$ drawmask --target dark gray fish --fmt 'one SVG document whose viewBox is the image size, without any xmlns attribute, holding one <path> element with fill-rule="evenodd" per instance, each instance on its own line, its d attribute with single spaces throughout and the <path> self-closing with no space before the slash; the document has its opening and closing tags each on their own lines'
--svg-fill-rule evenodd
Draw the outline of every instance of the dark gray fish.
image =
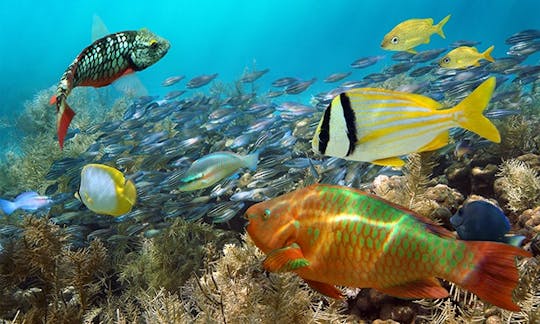
<svg viewBox="0 0 540 324">
<path fill-rule="evenodd" d="M 230 220 L 240 212 L 244 207 L 245 203 L 241 201 L 227 201 L 229 202 L 224 202 L 216 204 L 215 206 L 208 211 L 207 216 L 211 222 L 216 223 L 222 223 L 226 222 Z"/>
<path fill-rule="evenodd" d="M 411 69 L 415 64 L 416 63 L 410 62 L 401 62 L 385 68 L 383 71 L 384 74 L 396 75 L 407 71 Z"/>
<path fill-rule="evenodd" d="M 275 98 L 280 96 L 284 94 L 286 92 L 282 91 L 268 91 L 266 95 L 267 98 Z"/>
<path fill-rule="evenodd" d="M 331 83 L 339 81 L 351 75 L 353 73 L 349 71 L 350 72 L 338 73 L 334 73 L 325 78 L 323 81 L 327 83 Z"/>
<path fill-rule="evenodd" d="M 488 72 L 510 74 L 516 72 L 510 70 L 523 62 L 526 56 L 513 56 L 509 57 L 498 58 L 493 62 L 485 66 L 485 68 Z"/>
<path fill-rule="evenodd" d="M 411 58 L 411 62 L 417 63 L 430 61 L 436 58 L 446 51 L 446 48 L 439 48 L 437 49 L 432 49 L 419 52 L 416 54 Z"/>
<path fill-rule="evenodd" d="M 238 136 L 232 141 L 232 142 L 229 147 L 232 149 L 238 149 L 236 148 L 246 147 L 250 142 L 252 138 L 252 134 L 242 134 Z"/>
<path fill-rule="evenodd" d="M 213 80 L 218 76 L 218 73 L 214 73 L 216 74 L 202 75 L 193 78 L 187 83 L 186 87 L 192 89 L 201 87 L 209 83 Z"/>
<path fill-rule="evenodd" d="M 248 73 L 244 73 L 244 74 L 240 79 L 241 82 L 245 83 L 249 83 L 253 82 L 258 79 L 269 71 L 269 69 L 268 68 L 258 71 L 253 71 Z"/>
<path fill-rule="evenodd" d="M 304 91 L 316 81 L 316 78 L 312 78 L 311 80 L 305 81 L 300 81 L 294 84 L 287 86 L 284 91 L 288 94 L 298 94 Z"/>
<path fill-rule="evenodd" d="M 415 54 L 403 51 L 399 51 L 392 55 L 392 60 L 397 61 L 410 61 Z"/>
<path fill-rule="evenodd" d="M 375 64 L 379 61 L 385 58 L 384 54 L 379 56 L 371 56 L 360 58 L 354 61 L 350 64 L 351 67 L 356 68 L 364 68 Z"/>
<path fill-rule="evenodd" d="M 230 197 L 231 202 L 232 201 L 252 201 L 257 202 L 261 201 L 266 200 L 273 196 L 274 194 L 271 188 L 256 188 L 250 190 L 237 192 Z"/>
<path fill-rule="evenodd" d="M 423 66 L 415 69 L 410 72 L 409 75 L 409 76 L 414 77 L 419 77 L 427 74 L 431 72 L 436 66 L 434 65 L 426 65 L 428 66 Z"/>
<path fill-rule="evenodd" d="M 167 87 L 173 85 L 177 83 L 186 77 L 182 75 L 178 76 L 172 76 L 167 78 L 162 82 L 162 86 Z"/>
<path fill-rule="evenodd" d="M 392 75 L 384 73 L 372 73 L 364 77 L 364 80 L 366 80 L 370 82 L 382 82 L 390 78 Z"/>
<path fill-rule="evenodd" d="M 509 45 L 513 45 L 522 42 L 526 42 L 531 41 L 535 39 L 540 38 L 540 30 L 528 29 L 529 30 L 524 30 L 514 34 L 505 40 L 505 43 Z"/>
<path fill-rule="evenodd" d="M 455 48 L 463 46 L 473 47 L 478 45 L 482 43 L 478 41 L 462 40 L 457 40 L 459 41 L 455 41 L 452 43 L 450 45 L 451 48 Z"/>
<path fill-rule="evenodd" d="M 165 100 L 170 100 L 178 98 L 180 96 L 186 92 L 186 90 L 174 90 L 176 91 L 172 91 L 166 94 L 164 97 Z"/>
<path fill-rule="evenodd" d="M 283 77 L 273 81 L 271 85 L 275 87 L 286 87 L 296 83 L 300 81 L 298 78 L 292 77 Z"/>
<path fill-rule="evenodd" d="M 517 43 L 510 47 L 510 48 L 507 52 L 506 51 L 507 55 L 518 56 L 527 56 L 536 52 L 540 49 L 540 41 L 524 41 L 526 42 L 521 42 Z"/>
</svg>

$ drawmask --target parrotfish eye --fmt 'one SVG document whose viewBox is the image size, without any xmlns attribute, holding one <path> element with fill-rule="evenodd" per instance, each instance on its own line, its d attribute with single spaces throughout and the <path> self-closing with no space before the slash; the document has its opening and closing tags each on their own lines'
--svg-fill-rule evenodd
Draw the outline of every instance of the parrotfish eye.
<svg viewBox="0 0 540 324">
<path fill-rule="evenodd" d="M 270 217 L 271 213 L 270 209 L 265 209 L 264 211 L 263 220 L 267 220 Z"/>
<path fill-rule="evenodd" d="M 149 43 L 150 47 L 153 48 L 157 48 L 158 44 L 157 40 L 155 39 L 151 39 Z"/>
<path fill-rule="evenodd" d="M 400 39 L 396 36 L 395 36 L 391 39 L 391 43 L 394 44 L 398 44 L 399 40 Z"/>
</svg>

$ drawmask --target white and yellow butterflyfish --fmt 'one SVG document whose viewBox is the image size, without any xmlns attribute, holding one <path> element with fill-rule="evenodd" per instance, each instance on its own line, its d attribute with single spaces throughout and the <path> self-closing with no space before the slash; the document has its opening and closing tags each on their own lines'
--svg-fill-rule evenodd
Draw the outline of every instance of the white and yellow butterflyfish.
<svg viewBox="0 0 540 324">
<path fill-rule="evenodd" d="M 76 195 L 87 208 L 98 214 L 105 214 L 113 216 L 119 216 L 129 212 L 136 201 L 136 189 L 134 183 L 130 180 L 126 180 L 122 172 L 112 167 L 100 164 L 86 164 L 81 171 L 81 179 L 79 191 Z"/>
<path fill-rule="evenodd" d="M 387 166 L 401 166 L 405 163 L 399 157 L 410 153 L 436 150 L 448 144 L 449 140 L 449 128 L 460 127 L 468 130 L 496 143 L 500 143 L 500 134 L 494 125 L 482 113 L 488 104 L 495 86 L 495 78 L 491 77 L 478 86 L 470 95 L 454 107 L 446 109 L 437 101 L 421 95 L 376 88 L 365 88 L 353 89 L 336 96 L 326 109 L 313 137 L 312 146 L 314 151 L 325 155 L 343 158 L 349 160 L 364 161 Z"/>
</svg>

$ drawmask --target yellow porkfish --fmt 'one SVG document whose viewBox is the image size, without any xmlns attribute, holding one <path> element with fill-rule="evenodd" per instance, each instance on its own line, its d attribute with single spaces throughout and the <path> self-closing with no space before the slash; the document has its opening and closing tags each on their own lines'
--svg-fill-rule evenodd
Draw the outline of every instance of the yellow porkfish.
<svg viewBox="0 0 540 324">
<path fill-rule="evenodd" d="M 123 174 L 119 170 L 102 164 L 87 164 L 82 168 L 80 187 L 76 197 L 89 209 L 98 214 L 105 214 L 113 216 L 119 216 L 129 212 L 136 201 L 136 190 L 134 184 L 131 180 L 126 181 Z"/>
<path fill-rule="evenodd" d="M 377 165 L 394 166 L 401 166 L 405 163 L 399 157 L 410 153 L 436 150 L 448 144 L 449 140 L 449 128 L 460 127 L 473 132 L 493 142 L 500 143 L 500 134 L 494 125 L 482 113 L 488 104 L 495 86 L 495 78 L 491 77 L 478 86 L 472 93 L 455 107 L 444 109 L 441 104 L 430 98 L 421 95 L 376 88 L 359 88 L 342 93 L 334 98 L 323 114 L 312 141 L 313 150 L 324 155 L 338 157 L 349 160 L 370 162 Z"/>
<path fill-rule="evenodd" d="M 384 37 L 381 46 L 384 50 L 401 51 L 405 51 L 415 53 L 414 47 L 415 47 L 421 44 L 426 44 L 430 42 L 430 38 L 432 34 L 437 33 L 443 38 L 446 38 L 442 29 L 452 15 L 448 15 L 436 25 L 433 25 L 433 18 L 421 19 L 410 19 L 402 22 L 395 27 L 388 33 Z"/>
<path fill-rule="evenodd" d="M 489 47 L 485 52 L 481 53 L 474 47 L 464 46 L 460 46 L 450 51 L 447 55 L 440 59 L 439 64 L 441 67 L 451 69 L 462 69 L 467 68 L 471 66 L 480 66 L 479 60 L 484 59 L 492 62 L 496 61 L 492 58 L 491 53 L 495 47 L 493 46 Z"/>
</svg>

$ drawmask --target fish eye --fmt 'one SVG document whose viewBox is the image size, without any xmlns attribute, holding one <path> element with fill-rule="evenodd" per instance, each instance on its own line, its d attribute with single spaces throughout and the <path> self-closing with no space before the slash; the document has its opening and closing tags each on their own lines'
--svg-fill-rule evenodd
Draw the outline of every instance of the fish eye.
<svg viewBox="0 0 540 324">
<path fill-rule="evenodd" d="M 448 57 L 444 57 L 442 60 L 442 62 L 446 64 L 450 63 L 450 58 Z"/>
<path fill-rule="evenodd" d="M 271 214 L 271 213 L 270 209 L 265 209 L 264 211 L 263 220 L 265 220 L 269 218 Z"/>
<path fill-rule="evenodd" d="M 400 39 L 396 36 L 395 36 L 391 39 L 391 43 L 394 44 L 398 44 L 399 40 Z"/>
<path fill-rule="evenodd" d="M 155 48 L 153 49 L 157 48 L 158 44 L 157 40 L 155 39 L 151 39 L 153 40 L 150 40 L 149 44 L 151 48 Z"/>
</svg>

